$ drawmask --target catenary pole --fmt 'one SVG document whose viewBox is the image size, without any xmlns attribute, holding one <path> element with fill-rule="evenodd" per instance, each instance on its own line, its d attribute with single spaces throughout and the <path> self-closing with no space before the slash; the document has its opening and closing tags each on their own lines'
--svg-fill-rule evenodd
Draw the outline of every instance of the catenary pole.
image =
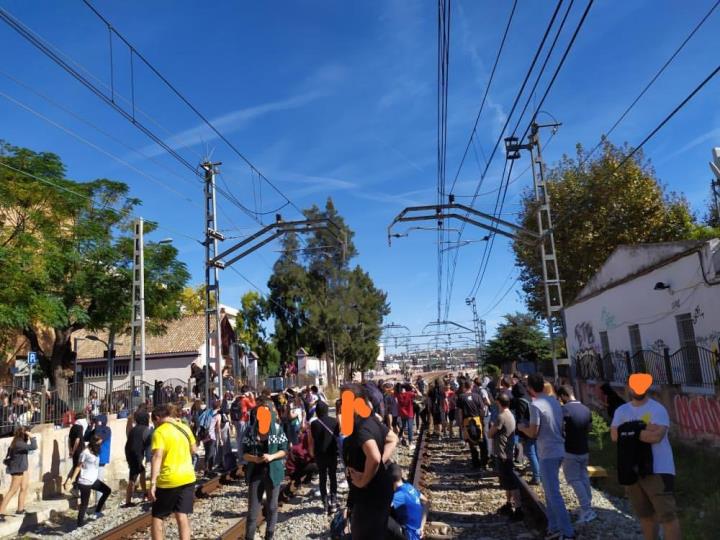
<svg viewBox="0 0 720 540">
<path fill-rule="evenodd" d="M 210 396 L 211 374 L 210 370 L 212 333 L 215 333 L 215 355 L 218 379 L 218 396 L 222 398 L 222 357 L 220 327 L 220 299 L 219 268 L 211 262 L 218 254 L 218 241 L 225 239 L 218 231 L 216 211 L 215 177 L 219 163 L 212 163 L 208 161 L 201 164 L 205 174 L 204 194 L 205 198 L 205 294 L 205 355 L 206 359 L 205 368 L 205 394 L 206 404 L 210 407 Z"/>
</svg>

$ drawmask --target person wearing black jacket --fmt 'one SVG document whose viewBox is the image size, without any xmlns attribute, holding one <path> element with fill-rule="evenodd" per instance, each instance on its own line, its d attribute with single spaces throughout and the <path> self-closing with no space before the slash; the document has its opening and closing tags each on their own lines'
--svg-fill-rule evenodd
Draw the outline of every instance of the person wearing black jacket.
<svg viewBox="0 0 720 540">
<path fill-rule="evenodd" d="M 337 420 L 328 416 L 328 405 L 321 401 L 317 404 L 316 413 L 316 418 L 310 422 L 309 437 L 309 453 L 314 459 L 319 471 L 319 485 L 323 507 L 330 516 L 335 511 L 337 504 L 337 462 L 338 450 L 336 438 L 339 434 L 339 426 Z M 330 493 L 328 499 L 327 484 L 328 476 L 330 481 Z"/>
<path fill-rule="evenodd" d="M 384 538 L 387 528 L 391 502 L 393 497 L 393 480 L 386 466 L 397 445 L 398 437 L 390 430 L 372 413 L 366 419 L 354 412 L 353 431 L 343 442 L 343 457 L 350 485 L 348 504 L 350 511 L 351 530 L 353 538 L 363 539 Z M 347 389 L 352 392 L 355 400 L 363 399 L 370 408 L 370 401 L 365 388 L 358 384 L 350 384 L 342 388 L 343 394 Z"/>
<path fill-rule="evenodd" d="M 7 466 L 7 471 L 12 477 L 11 484 L 7 494 L 4 495 L 0 504 L 0 521 L 4 521 L 6 508 L 13 497 L 18 493 L 18 508 L 15 514 L 20 515 L 25 514 L 25 502 L 28 486 L 28 453 L 37 449 L 36 439 L 32 437 L 25 427 L 18 427 L 15 432 L 13 439 L 9 447 L 5 462 Z"/>
<path fill-rule="evenodd" d="M 125 455 L 129 470 L 129 477 L 126 492 L 126 498 L 125 507 L 133 507 L 132 498 L 139 478 L 143 493 L 147 493 L 145 458 L 148 449 L 151 443 L 151 431 L 149 425 L 150 415 L 144 410 L 134 413 L 134 420 L 135 424 L 128 433 L 125 448 Z"/>
<path fill-rule="evenodd" d="M 665 540 L 680 540 L 681 533 L 674 493 L 675 468 L 673 454 L 668 437 L 670 422 L 667 410 L 661 403 L 649 398 L 647 393 L 639 395 L 628 387 L 631 402 L 621 405 L 615 412 L 611 425 L 611 439 L 627 449 L 622 453 L 619 445 L 618 473 L 623 472 L 622 480 L 629 483 L 625 489 L 632 506 L 639 519 L 645 540 L 657 539 L 657 523 L 662 525 Z M 652 463 L 650 468 L 647 460 L 651 454 Z M 623 460 L 628 455 L 631 459 L 630 463 Z M 651 452 L 646 452 L 649 444 Z"/>
</svg>

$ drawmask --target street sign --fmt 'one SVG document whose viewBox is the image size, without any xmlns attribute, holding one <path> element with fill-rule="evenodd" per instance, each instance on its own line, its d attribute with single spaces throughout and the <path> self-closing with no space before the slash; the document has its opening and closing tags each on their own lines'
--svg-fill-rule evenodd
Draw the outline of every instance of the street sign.
<svg viewBox="0 0 720 540">
<path fill-rule="evenodd" d="M 34 351 L 30 351 L 28 354 L 28 359 L 27 357 L 28 364 L 32 365 L 31 366 L 36 364 L 37 362 L 37 353 Z"/>
</svg>

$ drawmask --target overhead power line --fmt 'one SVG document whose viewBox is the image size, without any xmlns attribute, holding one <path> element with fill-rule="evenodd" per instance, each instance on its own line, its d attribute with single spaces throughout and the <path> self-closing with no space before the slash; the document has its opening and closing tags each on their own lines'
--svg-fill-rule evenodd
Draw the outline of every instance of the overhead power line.
<svg viewBox="0 0 720 540">
<path fill-rule="evenodd" d="M 558 1 L 545 30 L 518 92 L 514 100 L 510 111 L 507 116 L 504 124 L 498 136 L 489 158 L 477 184 L 470 206 L 473 206 L 477 198 L 486 176 L 493 161 L 508 125 L 523 94 L 527 84 L 554 24 L 564 0 L 558 0 Z M 459 255 L 459 250 L 456 250 L 453 259 L 451 274 L 451 290 L 454 283 L 455 273 L 457 266 L 457 262 Z M 465 229 L 464 221 L 457 236 L 459 242 Z"/>
<path fill-rule="evenodd" d="M 605 134 L 605 137 L 609 137 L 635 106 L 642 98 L 674 60 L 677 56 L 712 14 L 720 4 L 720 0 L 717 0 L 689 34 L 660 68 L 642 90 L 624 111 Z M 603 140 L 602 138 L 584 158 L 579 166 L 582 167 L 602 144 Z"/>
<path fill-rule="evenodd" d="M 616 170 L 620 168 L 656 134 L 671 119 L 711 80 L 720 72 L 720 65 L 718 65 L 701 83 L 696 86 L 694 90 L 673 109 L 648 135 L 643 139 L 641 143 L 634 148 L 619 164 L 616 168 Z"/>
<path fill-rule="evenodd" d="M 451 186 L 450 191 L 452 194 L 471 145 L 474 141 L 477 130 L 478 124 L 484 108 L 500 59 L 515 13 L 517 5 L 517 0 L 514 0 L 496 56 L 480 105 L 478 112 L 476 116 L 472 130 L 456 173 Z"/>
<path fill-rule="evenodd" d="M 302 210 L 294 203 L 271 181 L 220 131 L 215 126 L 187 97 L 183 94 L 141 53 L 109 22 L 92 4 L 89 0 L 83 0 L 90 10 L 107 26 L 108 30 L 118 37 L 138 59 L 142 61 L 183 103 L 187 106 L 239 157 L 245 162 L 247 166 L 261 178 L 279 195 L 283 198 L 302 215 Z"/>
<path fill-rule="evenodd" d="M 95 201 L 91 197 L 61 185 L 47 178 L 41 177 L 10 165 L 0 160 L 0 165 L 15 172 L 32 178 L 60 190 L 90 201 L 94 206 Z M 156 228 L 167 231 L 175 235 L 184 237 L 195 242 L 201 243 L 201 241 L 184 233 L 175 230 L 162 225 L 155 221 L 143 218 L 145 222 L 154 225 Z M 104 207 L 104 210 L 114 213 L 120 218 L 128 217 L 135 218 L 139 217 L 126 212 L 122 212 L 112 208 Z"/>
<path fill-rule="evenodd" d="M 571 37 L 559 62 L 556 67 L 541 99 L 537 105 L 534 113 L 524 133 L 519 139 L 524 140 L 549 94 L 571 50 L 593 4 L 594 0 L 589 1 Z M 556 43 L 563 26 L 573 4 L 572 0 L 568 8 L 543 65 L 542 70 L 544 70 L 547 65 L 548 60 Z M 475 286 L 470 296 L 472 296 L 482 283 L 482 277 Z M 499 207 L 501 213 L 508 186 L 507 184 L 503 196 L 503 200 Z M 513 132 L 513 136 L 516 136 L 519 121 Z M 536 86 L 542 74 L 541 71 L 536 80 Z M 494 243 L 489 243 L 489 250 L 491 251 Z M 531 97 L 528 97 L 525 108 L 527 107 Z M 481 276 L 484 276 L 485 270 L 483 267 Z M 489 254 L 485 264 L 489 264 Z"/>
</svg>

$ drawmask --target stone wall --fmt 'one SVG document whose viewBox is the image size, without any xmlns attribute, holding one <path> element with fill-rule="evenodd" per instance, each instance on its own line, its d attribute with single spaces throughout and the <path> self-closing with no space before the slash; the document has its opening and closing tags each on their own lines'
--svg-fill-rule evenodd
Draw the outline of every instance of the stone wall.
<svg viewBox="0 0 720 540">
<path fill-rule="evenodd" d="M 60 495 L 62 491 L 62 484 L 72 465 L 72 461 L 69 454 L 68 441 L 69 428 L 56 429 L 54 425 L 34 426 L 32 433 L 37 440 L 38 450 L 29 454 L 30 496 L 33 500 L 37 497 L 45 499 Z M 114 415 L 109 417 L 108 425 L 112 431 L 110 462 L 105 468 L 105 482 L 114 489 L 118 487 L 118 482 L 122 479 L 127 479 L 128 469 L 125 458 L 124 449 L 126 439 L 125 432 L 127 419 L 116 419 Z M 9 437 L 0 439 L 0 454 L 4 457 L 12 439 Z M 6 474 L 0 475 L 0 491 L 6 491 L 10 482 L 10 476 Z"/>
</svg>

